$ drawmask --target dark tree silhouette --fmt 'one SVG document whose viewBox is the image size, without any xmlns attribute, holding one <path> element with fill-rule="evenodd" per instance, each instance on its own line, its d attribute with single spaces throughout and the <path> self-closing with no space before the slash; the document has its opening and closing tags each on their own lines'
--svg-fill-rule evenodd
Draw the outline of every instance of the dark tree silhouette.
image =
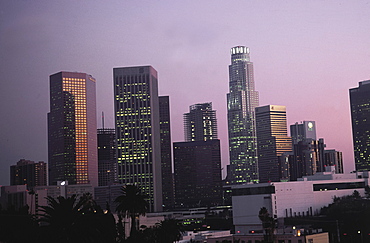
<svg viewBox="0 0 370 243">
<path fill-rule="evenodd" d="M 90 194 L 83 195 L 78 201 L 76 195 L 67 198 L 61 197 L 55 199 L 50 196 L 46 198 L 48 202 L 49 206 L 40 206 L 40 223 L 44 225 L 44 226 L 40 228 L 40 242 L 92 242 L 114 242 L 116 233 L 114 217 L 109 213 L 105 214 L 96 204 L 92 199 Z"/>
<path fill-rule="evenodd" d="M 269 215 L 268 210 L 264 207 L 262 207 L 259 212 L 259 214 L 258 216 L 262 223 L 263 228 L 264 232 L 264 242 L 267 243 L 273 243 L 274 241 L 274 240 L 275 220 Z"/>
<path fill-rule="evenodd" d="M 36 221 L 33 216 L 29 214 L 29 208 L 27 205 L 18 209 L 11 205 L 6 209 L 2 209 L 1 204 L 0 205 L 0 242 L 13 243 L 29 242 L 27 243 L 39 242 L 35 238 L 37 231 L 38 226 Z"/>
<path fill-rule="evenodd" d="M 141 193 L 141 190 L 137 186 L 133 185 L 127 185 L 122 187 L 122 195 L 118 196 L 115 201 L 118 205 L 116 211 L 124 217 L 128 217 L 131 219 L 131 223 L 130 236 L 133 237 L 138 230 L 136 224 L 136 218 L 141 215 L 145 215 L 147 211 L 148 207 L 147 196 Z"/>
<path fill-rule="evenodd" d="M 156 237 L 158 243 L 172 243 L 175 241 L 179 241 L 181 238 L 184 231 L 184 229 L 182 225 L 178 220 L 174 219 L 165 219 L 156 224 L 154 229 Z"/>
</svg>

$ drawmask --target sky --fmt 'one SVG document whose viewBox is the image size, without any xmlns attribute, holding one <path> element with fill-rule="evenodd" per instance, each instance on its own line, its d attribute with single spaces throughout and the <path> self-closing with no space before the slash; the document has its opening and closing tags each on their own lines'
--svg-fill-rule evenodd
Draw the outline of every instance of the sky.
<svg viewBox="0 0 370 243">
<path fill-rule="evenodd" d="M 9 167 L 21 159 L 47 162 L 47 114 L 49 110 L 49 75 L 62 71 L 76 71 L 91 74 L 97 81 L 97 101 L 98 127 L 101 127 L 101 112 L 105 113 L 105 127 L 114 127 L 113 96 L 113 67 L 151 65 L 158 71 L 159 95 L 170 95 L 172 142 L 184 141 L 183 114 L 189 111 L 189 106 L 197 103 L 212 102 L 217 113 L 219 137 L 221 141 L 222 167 L 226 169 L 228 158 L 226 95 L 228 91 L 228 66 L 230 62 L 230 48 L 240 45 L 249 47 L 254 65 L 255 84 L 260 97 L 260 105 L 283 105 L 287 107 L 288 126 L 296 122 L 307 120 L 316 120 L 317 136 L 324 139 L 328 149 L 336 149 L 343 152 L 345 172 L 351 172 L 354 168 L 349 99 L 349 88 L 357 87 L 359 81 L 370 79 L 370 1 L 355 0 L 351 1 L 333 0 L 260 0 L 226 1 L 217 0 L 147 1 L 141 0 L 131 1 L 113 0 L 109 1 L 65 0 L 54 1 L 0 0 L 0 110 L 2 117 L 0 121 L 0 185 L 9 185 Z"/>
</svg>

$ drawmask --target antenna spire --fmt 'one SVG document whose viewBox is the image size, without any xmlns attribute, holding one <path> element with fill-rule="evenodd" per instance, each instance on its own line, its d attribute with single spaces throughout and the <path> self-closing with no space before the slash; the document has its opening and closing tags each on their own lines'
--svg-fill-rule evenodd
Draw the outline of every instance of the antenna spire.
<svg viewBox="0 0 370 243">
<path fill-rule="evenodd" d="M 102 127 L 104 131 L 104 112 L 102 112 Z"/>
</svg>

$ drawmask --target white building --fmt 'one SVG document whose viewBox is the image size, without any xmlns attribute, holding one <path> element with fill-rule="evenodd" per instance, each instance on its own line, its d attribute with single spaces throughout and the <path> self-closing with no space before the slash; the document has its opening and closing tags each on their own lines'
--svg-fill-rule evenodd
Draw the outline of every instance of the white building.
<svg viewBox="0 0 370 243">
<path fill-rule="evenodd" d="M 333 197 L 340 197 L 350 195 L 356 190 L 362 195 L 364 195 L 366 185 L 368 185 L 368 172 L 361 172 L 350 174 L 336 174 L 333 172 L 325 172 L 302 178 L 301 181 L 277 182 L 254 184 L 245 184 L 232 186 L 233 221 L 235 226 L 235 232 L 239 234 L 262 233 L 262 226 L 258 216 L 259 211 L 262 207 L 266 207 L 270 214 L 276 219 L 288 217 L 313 215 L 318 214 L 321 208 L 333 202 Z"/>
</svg>

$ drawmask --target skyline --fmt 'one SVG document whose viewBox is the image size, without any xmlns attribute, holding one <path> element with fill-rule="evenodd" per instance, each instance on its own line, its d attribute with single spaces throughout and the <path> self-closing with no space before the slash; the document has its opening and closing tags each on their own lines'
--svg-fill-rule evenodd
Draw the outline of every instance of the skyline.
<svg viewBox="0 0 370 243">
<path fill-rule="evenodd" d="M 9 185 L 9 167 L 21 159 L 47 162 L 47 124 L 46 115 L 49 110 L 49 75 L 61 71 L 75 71 L 89 73 L 97 80 L 97 114 L 105 113 L 105 128 L 114 128 L 113 100 L 113 67 L 152 65 L 158 72 L 159 95 L 170 95 L 172 143 L 184 141 L 182 116 L 191 104 L 211 102 L 217 112 L 218 134 L 221 144 L 222 163 L 225 171 L 228 157 L 226 95 L 228 91 L 228 67 L 230 60 L 230 48 L 239 45 L 249 47 L 254 65 L 255 84 L 260 96 L 260 106 L 272 104 L 287 106 L 287 125 L 306 120 L 316 121 L 318 138 L 324 138 L 328 149 L 333 148 L 342 152 L 345 170 L 349 172 L 354 165 L 349 103 L 349 89 L 358 86 L 358 82 L 370 79 L 369 66 L 370 61 L 369 32 L 370 21 L 367 17 L 370 12 L 370 4 L 365 1 L 313 1 L 308 3 L 304 1 L 260 1 L 256 2 L 236 1 L 232 4 L 220 1 L 216 4 L 212 1 L 174 3 L 167 1 L 154 2 L 146 1 L 127 2 L 113 1 L 109 4 L 97 2 L 49 1 L 23 1 L 11 2 L 1 1 L 0 6 L 0 50 L 1 96 L 0 111 L 5 116 L 1 120 L 0 161 L 0 185 Z M 97 116 L 98 128 L 102 128 L 101 119 Z"/>
</svg>

